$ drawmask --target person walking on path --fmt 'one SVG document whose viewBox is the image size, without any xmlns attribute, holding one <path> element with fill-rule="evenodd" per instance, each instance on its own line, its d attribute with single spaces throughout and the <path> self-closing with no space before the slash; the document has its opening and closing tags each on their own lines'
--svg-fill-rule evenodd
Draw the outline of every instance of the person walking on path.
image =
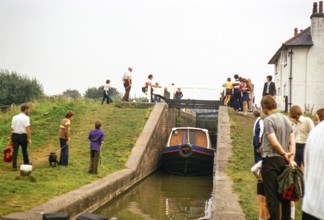
<svg viewBox="0 0 324 220">
<path fill-rule="evenodd" d="M 274 82 L 272 82 L 272 77 L 273 76 L 269 75 L 265 78 L 267 78 L 267 82 L 264 83 L 263 94 L 262 96 L 268 95 L 275 96 L 276 94 L 276 87 Z"/>
<path fill-rule="evenodd" d="M 224 105 L 227 106 L 228 106 L 229 101 L 230 102 L 233 92 L 233 82 L 232 84 L 231 79 L 229 76 L 227 79 L 227 82 L 223 84 L 223 87 L 225 87 L 225 93 L 226 97 L 225 95 Z"/>
<path fill-rule="evenodd" d="M 103 98 L 101 102 L 102 105 L 106 99 L 106 101 L 107 105 L 108 104 L 112 102 L 112 100 L 109 95 L 110 84 L 110 80 L 106 80 L 106 84 L 104 86 L 103 94 Z"/>
<path fill-rule="evenodd" d="M 324 159 L 324 123 L 321 122 L 312 130 L 308 136 L 305 149 L 305 160 L 304 175 L 305 193 L 303 198 L 302 211 L 303 211 L 302 218 L 304 220 L 317 220 L 324 219 L 324 201 L 323 197 L 324 193 Z"/>
<path fill-rule="evenodd" d="M 59 165 L 68 166 L 69 152 L 70 133 L 70 130 L 71 120 L 75 119 L 74 118 L 74 114 L 72 111 L 68 111 L 65 116 L 65 118 L 61 120 L 60 125 L 59 134 L 59 138 L 61 150 Z"/>
<path fill-rule="evenodd" d="M 13 172 L 17 170 L 17 158 L 18 154 L 19 146 L 21 146 L 22 150 L 24 164 L 29 164 L 29 159 L 28 155 L 27 146 L 32 144 L 31 134 L 30 123 L 29 112 L 29 108 L 27 105 L 23 105 L 22 107 L 21 105 L 21 113 L 20 113 L 12 118 L 12 120 L 10 132 L 10 140 L 12 141 L 13 147 L 12 168 Z"/>
<path fill-rule="evenodd" d="M 95 129 L 91 130 L 88 136 L 88 138 L 90 141 L 90 163 L 88 172 L 93 174 L 97 174 L 98 172 L 98 165 L 100 156 L 101 146 L 104 141 L 104 132 L 100 129 L 102 125 L 101 121 L 97 120 L 95 123 Z"/>
<path fill-rule="evenodd" d="M 277 180 L 278 176 L 282 173 L 288 164 L 293 168 L 295 149 L 295 141 L 292 124 L 288 117 L 281 113 L 277 109 L 277 104 L 273 96 L 267 95 L 262 98 L 261 103 L 262 110 L 267 116 L 264 120 L 264 131 L 262 148 L 263 154 L 261 174 L 263 178 L 264 189 L 271 220 L 280 220 L 280 205 L 281 203 L 282 215 L 282 220 L 290 220 L 290 211 L 291 213 L 290 201 L 282 198 L 278 193 L 278 188 L 279 188 Z"/>
<path fill-rule="evenodd" d="M 129 102 L 129 96 L 132 84 L 132 76 L 131 74 L 133 70 L 130 66 L 127 71 L 124 73 L 123 78 L 123 84 L 125 89 L 125 93 L 122 99 L 123 102 Z"/>
</svg>

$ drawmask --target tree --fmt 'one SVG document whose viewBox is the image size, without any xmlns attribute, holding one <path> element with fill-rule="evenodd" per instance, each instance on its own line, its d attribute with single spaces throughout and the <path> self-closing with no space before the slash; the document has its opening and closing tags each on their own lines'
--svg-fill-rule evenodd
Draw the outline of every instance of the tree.
<svg viewBox="0 0 324 220">
<path fill-rule="evenodd" d="M 87 89 L 84 96 L 87 98 L 97 99 L 98 98 L 102 98 L 103 94 L 103 92 L 104 86 L 99 86 L 101 87 L 96 88 L 98 87 L 92 87 Z M 120 96 L 120 95 L 116 88 L 110 87 L 108 92 L 110 96 L 110 97 L 119 96 Z"/>
<path fill-rule="evenodd" d="M 78 90 L 73 90 L 69 89 L 63 92 L 63 96 L 73 98 L 71 99 L 76 99 L 81 97 L 81 95 Z"/>
<path fill-rule="evenodd" d="M 11 73 L 7 70 L 0 69 L 0 104 L 3 105 L 20 104 L 31 100 L 40 98 L 44 96 L 43 87 L 35 78 L 31 79 L 29 77 L 17 74 L 17 73 L 12 71 Z"/>
</svg>

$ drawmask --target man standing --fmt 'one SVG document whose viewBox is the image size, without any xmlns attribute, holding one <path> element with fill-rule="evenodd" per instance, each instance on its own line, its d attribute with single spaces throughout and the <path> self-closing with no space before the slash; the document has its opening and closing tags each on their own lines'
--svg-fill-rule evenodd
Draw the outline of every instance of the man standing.
<svg viewBox="0 0 324 220">
<path fill-rule="evenodd" d="M 324 219 L 324 201 L 323 197 L 324 189 L 324 181 L 323 177 L 324 173 L 324 159 L 323 161 L 324 153 L 324 122 L 320 122 L 310 133 L 308 136 L 305 149 L 305 161 L 304 174 L 305 194 L 303 198 L 302 208 L 303 213 L 302 220 L 317 220 Z"/>
<path fill-rule="evenodd" d="M 72 111 L 68 111 L 65 116 L 65 118 L 61 120 L 60 125 L 59 134 L 59 138 L 61 150 L 59 165 L 68 166 L 69 150 L 70 133 L 70 129 L 71 121 L 74 117 L 74 113 Z"/>
<path fill-rule="evenodd" d="M 28 115 L 29 113 L 29 107 L 25 105 L 24 104 L 21 108 L 21 113 L 17 115 L 15 115 L 12 119 L 12 123 L 10 133 L 10 140 L 12 141 L 13 145 L 13 155 L 12 166 L 12 170 L 15 171 L 17 170 L 17 158 L 19 147 L 20 146 L 21 146 L 23 155 L 24 164 L 29 164 L 29 159 L 27 150 L 27 146 L 32 144 L 31 136 L 30 123 L 30 119 Z"/>
<path fill-rule="evenodd" d="M 264 131 L 262 148 L 263 152 L 262 168 L 261 172 L 263 179 L 264 189 L 267 202 L 271 218 L 271 220 L 280 220 L 280 202 L 282 209 L 282 219 L 285 220 L 290 219 L 290 201 L 282 199 L 281 195 L 278 194 L 278 187 L 277 178 L 284 170 L 288 163 L 292 168 L 293 166 L 295 151 L 295 144 L 292 123 L 286 116 L 277 111 L 277 104 L 274 98 L 271 95 L 267 95 L 262 98 L 261 103 L 262 110 L 267 116 L 264 120 Z"/>
<path fill-rule="evenodd" d="M 129 101 L 129 94 L 131 89 L 132 83 L 132 77 L 131 75 L 132 69 L 130 66 L 127 71 L 124 73 L 123 80 L 123 84 L 125 89 L 125 93 L 122 99 L 122 101 L 127 102 Z"/>
<path fill-rule="evenodd" d="M 276 89 L 275 84 L 276 83 L 272 82 L 272 77 L 273 76 L 269 75 L 267 77 L 267 82 L 264 83 L 263 94 L 263 96 L 268 95 L 275 96 L 276 94 Z"/>
</svg>

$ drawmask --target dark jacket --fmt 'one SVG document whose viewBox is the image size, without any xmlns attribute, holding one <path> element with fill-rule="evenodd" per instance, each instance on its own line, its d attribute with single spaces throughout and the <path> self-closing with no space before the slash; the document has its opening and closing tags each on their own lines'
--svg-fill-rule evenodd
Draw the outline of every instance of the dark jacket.
<svg viewBox="0 0 324 220">
<path fill-rule="evenodd" d="M 275 83 L 271 81 L 270 84 L 269 89 L 269 93 L 266 93 L 267 87 L 268 82 L 265 82 L 264 85 L 263 92 L 263 96 L 268 95 L 270 95 L 275 96 L 276 94 L 276 90 Z"/>
<path fill-rule="evenodd" d="M 304 184 L 303 177 L 303 173 L 299 167 L 291 168 L 291 167 L 287 165 L 285 169 L 280 175 L 277 180 L 278 182 L 279 192 L 281 192 L 283 197 L 284 198 L 288 200 L 297 201 L 298 199 L 303 197 L 303 190 Z M 291 187 L 293 184 L 293 188 Z"/>
</svg>

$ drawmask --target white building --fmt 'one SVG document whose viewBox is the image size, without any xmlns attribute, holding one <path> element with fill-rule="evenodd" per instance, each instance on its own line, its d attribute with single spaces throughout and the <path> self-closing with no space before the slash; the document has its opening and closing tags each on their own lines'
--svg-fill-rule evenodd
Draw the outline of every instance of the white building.
<svg viewBox="0 0 324 220">
<path fill-rule="evenodd" d="M 274 64 L 274 76 L 273 80 L 276 84 L 278 105 L 278 108 L 283 109 L 288 108 L 288 111 L 292 105 L 300 105 L 304 111 L 308 113 L 324 107 L 324 24 L 323 1 L 319 1 L 319 9 L 316 1 L 313 5 L 313 11 L 310 18 L 311 20 L 311 26 L 305 29 L 299 31 L 295 28 L 293 37 L 282 44 L 282 45 L 271 59 L 268 64 Z"/>
</svg>

